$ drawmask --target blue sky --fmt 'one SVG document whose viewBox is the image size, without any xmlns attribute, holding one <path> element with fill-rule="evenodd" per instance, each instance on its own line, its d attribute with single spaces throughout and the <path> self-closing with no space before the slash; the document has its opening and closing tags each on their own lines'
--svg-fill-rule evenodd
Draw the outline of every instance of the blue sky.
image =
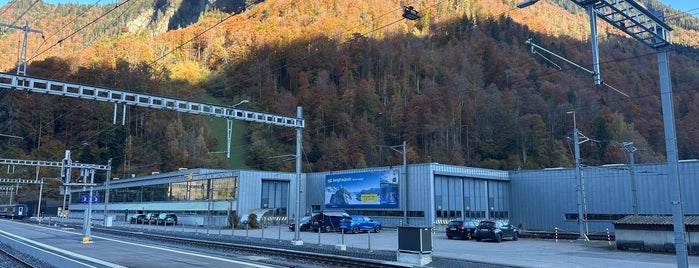
<svg viewBox="0 0 699 268">
<path fill-rule="evenodd" d="M 699 1 L 693 0 L 661 0 L 660 2 L 664 3 L 666 5 L 670 6 L 675 9 L 692 13 L 696 16 L 697 16 L 697 11 L 699 11 L 699 9 L 695 10 L 690 10 L 692 9 L 699 8 Z"/>
</svg>

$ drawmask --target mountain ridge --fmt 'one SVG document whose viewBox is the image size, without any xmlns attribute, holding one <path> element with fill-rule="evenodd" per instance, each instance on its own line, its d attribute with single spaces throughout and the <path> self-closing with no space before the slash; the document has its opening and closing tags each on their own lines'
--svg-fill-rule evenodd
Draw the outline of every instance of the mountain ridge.
<svg viewBox="0 0 699 268">
<path fill-rule="evenodd" d="M 573 163 L 566 139 L 572 129 L 568 111 L 576 110 L 581 130 L 601 143 L 583 149 L 586 166 L 626 161 L 624 152 L 617 147 L 619 142 L 631 140 L 643 151 L 636 156 L 638 162 L 662 162 L 664 147 L 659 112 L 657 70 L 651 51 L 607 25 L 600 24 L 602 78 L 632 95 L 631 101 L 592 84 L 592 78 L 573 68 L 558 71 L 530 52 L 524 41 L 530 39 L 584 66 L 591 61 L 586 16 L 561 10 L 557 4 L 544 1 L 526 9 L 513 9 L 516 1 L 458 1 L 447 3 L 428 1 L 414 7 L 423 15 L 419 21 L 401 21 L 401 7 L 395 3 L 364 1 L 292 1 L 273 0 L 244 5 L 250 7 L 234 15 L 218 10 L 188 13 L 187 18 L 199 17 L 187 27 L 157 33 L 176 13 L 176 1 L 158 1 L 160 9 L 134 9 L 144 23 L 149 16 L 158 22 L 129 27 L 127 19 L 115 24 L 128 26 L 113 37 L 106 34 L 91 45 L 72 51 L 67 46 L 86 37 L 77 36 L 58 48 L 59 54 L 31 61 L 30 75 L 196 100 L 203 91 L 229 104 L 248 98 L 247 108 L 285 114 L 304 106 L 304 140 L 306 169 L 318 171 L 401 164 L 401 155 L 381 150 L 377 145 L 392 145 L 408 141 L 407 156 L 409 162 L 434 162 L 509 170 L 569 166 Z M 82 162 L 102 162 L 111 157 L 124 175 L 189 166 L 223 167 L 221 157 L 209 154 L 221 141 L 214 140 L 200 118 L 134 108 L 127 112 L 129 123 L 123 127 L 110 126 L 113 106 L 99 104 L 92 122 L 86 122 L 75 108 L 94 106 L 79 100 L 60 100 L 66 107 L 52 107 L 50 111 L 24 111 L 41 103 L 52 102 L 53 98 L 7 94 L 4 103 L 13 102 L 18 112 L 5 112 L 6 130 L 29 137 L 25 142 L 0 144 L 15 156 L 48 155 L 46 144 L 53 144 L 53 148 L 75 148 Z M 673 85 L 677 90 L 678 123 L 681 158 L 695 158 L 699 148 L 690 142 L 699 124 L 693 91 L 698 71 L 695 47 L 686 46 L 673 55 Z M 270 161 L 271 156 L 292 153 L 294 131 L 249 124 L 248 167 L 269 170 L 293 170 L 293 163 Z M 0 48 L 10 52 L 12 45 L 0 42 Z M 31 44 L 30 51 L 41 51 Z M 83 127 L 70 126 L 80 121 Z M 9 128 L 10 123 L 24 127 Z"/>
</svg>

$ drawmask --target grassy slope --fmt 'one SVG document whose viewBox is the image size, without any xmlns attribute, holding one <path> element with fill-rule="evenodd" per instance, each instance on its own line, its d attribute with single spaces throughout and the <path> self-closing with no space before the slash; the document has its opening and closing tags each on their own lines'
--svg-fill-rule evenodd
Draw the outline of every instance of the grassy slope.
<svg viewBox="0 0 699 268">
<path fill-rule="evenodd" d="M 226 167 L 232 169 L 246 168 L 245 161 L 247 150 L 247 142 L 248 130 L 245 122 L 238 120 L 233 120 L 232 130 L 230 159 L 228 159 Z M 224 158 L 227 145 L 227 129 L 226 119 L 215 117 L 206 121 L 213 137 L 219 141 L 217 148 L 214 150 L 217 152 L 223 152 Z M 215 104 L 220 104 L 220 101 L 214 97 L 202 92 L 200 96 L 203 102 Z"/>
</svg>

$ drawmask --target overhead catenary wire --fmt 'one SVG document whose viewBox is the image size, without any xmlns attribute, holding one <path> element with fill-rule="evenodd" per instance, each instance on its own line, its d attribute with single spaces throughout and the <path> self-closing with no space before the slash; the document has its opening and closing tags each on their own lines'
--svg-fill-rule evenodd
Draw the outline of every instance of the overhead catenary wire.
<svg viewBox="0 0 699 268">
<path fill-rule="evenodd" d="M 16 25 L 18 21 L 22 19 L 30 10 L 32 10 L 35 5 L 41 1 L 39 0 L 35 0 L 32 4 L 13 21 L 10 25 Z"/>
<path fill-rule="evenodd" d="M 104 13 L 98 17 L 76 30 L 70 34 L 63 38 L 58 40 L 58 41 L 42 51 L 34 55 L 26 61 L 30 61 L 35 58 L 45 53 L 49 50 L 55 47 L 60 44 L 65 40 L 70 38 L 84 29 L 93 24 L 120 7 L 130 2 L 132 0 L 123 0 L 125 1 L 118 2 L 115 6 Z"/>
<path fill-rule="evenodd" d="M 44 38 L 43 42 L 39 45 L 37 49 L 40 49 L 47 41 L 51 39 L 62 31 L 69 26 L 69 25 L 74 24 L 77 22 L 78 18 L 84 17 L 85 14 L 89 11 L 92 6 L 90 6 L 86 8 L 80 13 L 76 15 L 70 22 L 65 23 L 58 28 L 55 32 L 45 38 Z M 101 0 L 97 0 L 94 5 L 97 6 Z"/>
</svg>

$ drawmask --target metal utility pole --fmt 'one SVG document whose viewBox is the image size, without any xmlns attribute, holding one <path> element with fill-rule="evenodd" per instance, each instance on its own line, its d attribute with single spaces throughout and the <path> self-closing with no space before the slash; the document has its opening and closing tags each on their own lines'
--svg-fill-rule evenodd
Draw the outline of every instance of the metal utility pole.
<svg viewBox="0 0 699 268">
<path fill-rule="evenodd" d="M 636 184 L 635 169 L 635 165 L 634 152 L 638 150 L 633 144 L 633 142 L 624 142 L 620 145 L 629 153 L 629 167 L 631 180 L 632 202 L 632 206 L 634 215 L 638 215 L 637 188 Z"/>
<path fill-rule="evenodd" d="M 107 226 L 107 217 L 109 217 L 108 204 L 109 206 L 110 190 L 111 173 L 111 163 L 112 159 L 110 158 L 108 161 L 108 165 L 110 168 L 109 170 L 107 170 L 105 186 L 105 193 L 104 210 L 104 214 L 103 218 L 104 222 L 104 226 Z M 125 217 L 125 221 L 128 221 L 127 217 L 126 219 Z"/>
<path fill-rule="evenodd" d="M 20 27 L 13 25 L 8 24 L 0 23 L 0 26 L 16 29 L 23 30 L 24 32 L 23 40 L 21 49 L 20 53 L 18 57 L 17 66 L 17 75 L 26 75 L 26 68 L 27 64 L 26 59 L 27 41 L 28 33 L 33 32 L 41 34 L 43 39 L 44 38 L 42 30 L 30 29 L 29 27 L 29 23 L 27 20 L 24 27 Z"/>
<path fill-rule="evenodd" d="M 304 244 L 300 237 L 300 227 L 301 209 L 300 200 L 302 196 L 302 190 L 301 183 L 302 185 L 301 170 L 301 163 L 302 159 L 301 155 L 302 141 L 302 127 L 297 127 L 296 148 L 296 184 L 297 188 L 296 193 L 296 213 L 294 221 L 295 226 L 294 231 L 294 238 L 291 244 L 299 246 Z M 297 110 L 297 117 L 300 121 L 302 118 L 302 107 L 298 105 Z"/>
<path fill-rule="evenodd" d="M 578 184 L 577 188 L 578 196 L 578 216 L 579 234 L 580 234 L 578 239 L 587 241 L 588 239 L 585 232 L 584 223 L 584 206 L 585 208 L 584 199 L 584 186 L 583 182 L 581 165 L 579 144 L 586 142 L 586 141 L 591 140 L 583 135 L 582 135 L 577 128 L 576 121 L 575 111 L 566 112 L 573 115 L 574 131 L 574 135 L 573 139 L 574 145 L 575 162 L 576 172 L 576 179 Z M 579 141 L 580 134 L 581 135 L 586 138 L 583 142 Z"/>
<path fill-rule="evenodd" d="M 644 7 L 632 0 L 570 0 L 577 5 L 586 9 L 590 17 L 598 17 L 604 20 L 614 27 L 624 32 L 653 49 L 657 52 L 664 129 L 666 144 L 666 155 L 668 166 L 668 177 L 673 185 L 673 190 L 671 194 L 675 248 L 678 267 L 688 267 L 687 249 L 684 218 L 681 181 L 679 177 L 679 164 L 677 144 L 676 140 L 674 112 L 668 55 L 667 54 L 668 48 L 672 43 L 671 27 Z M 593 61 L 597 66 L 598 62 L 597 55 L 596 22 L 591 18 L 591 35 L 593 42 Z M 528 6 L 520 2 L 520 6 Z M 599 81 L 595 76 L 595 82 Z"/>
</svg>

